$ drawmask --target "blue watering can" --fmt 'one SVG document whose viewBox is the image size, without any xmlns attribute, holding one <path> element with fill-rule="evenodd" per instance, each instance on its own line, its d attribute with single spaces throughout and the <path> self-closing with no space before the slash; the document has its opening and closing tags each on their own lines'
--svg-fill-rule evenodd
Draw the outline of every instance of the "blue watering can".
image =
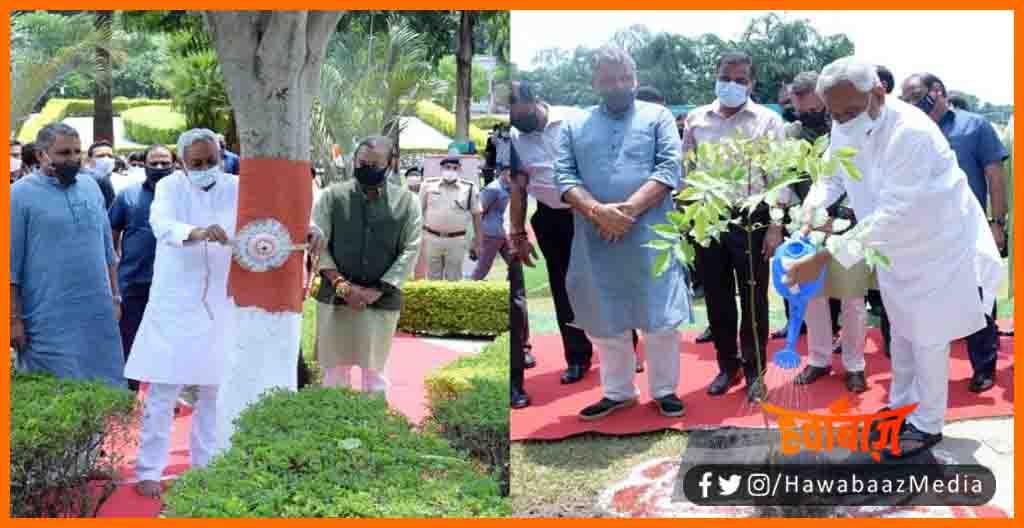
<svg viewBox="0 0 1024 528">
<path fill-rule="evenodd" d="M 816 253 L 815 247 L 804 237 L 793 237 L 783 242 L 777 249 L 771 260 L 771 270 L 773 283 L 777 292 L 788 301 L 790 306 L 785 347 L 775 353 L 772 360 L 775 365 L 784 369 L 794 369 L 800 365 L 800 357 L 795 348 L 799 337 L 808 303 L 818 290 L 823 286 L 826 270 L 822 270 L 820 276 L 813 282 L 788 286 L 782 282 L 788 267 L 792 262 Z"/>
</svg>

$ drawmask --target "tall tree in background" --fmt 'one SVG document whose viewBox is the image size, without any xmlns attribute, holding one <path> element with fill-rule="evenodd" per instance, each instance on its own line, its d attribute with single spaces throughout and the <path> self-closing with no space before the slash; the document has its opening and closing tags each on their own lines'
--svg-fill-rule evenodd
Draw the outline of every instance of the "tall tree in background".
<svg viewBox="0 0 1024 528">
<path fill-rule="evenodd" d="M 472 86 L 472 64 L 474 53 L 474 28 L 479 14 L 475 11 L 461 11 L 458 46 L 456 53 L 457 73 L 456 83 L 457 87 L 456 108 L 456 142 L 467 142 L 471 112 Z"/>
<path fill-rule="evenodd" d="M 274 219 L 286 226 L 293 241 L 304 241 L 309 222 L 312 199 L 310 182 L 311 124 L 313 103 L 317 95 L 328 41 L 343 14 L 339 11 L 206 11 L 202 12 L 220 60 L 241 139 L 241 180 L 237 225 L 240 230 L 255 220 Z M 227 374 L 218 403 L 219 448 L 226 448 L 233 429 L 233 420 L 265 391 L 277 387 L 296 389 L 295 367 L 301 334 L 303 261 L 301 252 L 294 252 L 283 267 L 262 273 L 250 272 L 233 261 L 229 279 L 229 295 L 237 305 L 235 325 L 236 343 L 229 356 Z"/>
<path fill-rule="evenodd" d="M 94 85 L 93 141 L 107 141 L 114 145 L 115 139 L 114 135 L 112 91 L 112 62 L 109 50 L 110 43 L 109 41 L 95 47 L 97 68 Z M 113 24 L 113 11 L 97 11 L 95 22 L 97 31 L 109 35 Z"/>
</svg>

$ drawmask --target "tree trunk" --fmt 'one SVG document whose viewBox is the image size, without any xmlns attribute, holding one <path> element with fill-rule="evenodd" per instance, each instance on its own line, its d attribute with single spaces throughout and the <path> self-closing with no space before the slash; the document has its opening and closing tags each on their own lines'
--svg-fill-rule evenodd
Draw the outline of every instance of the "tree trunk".
<svg viewBox="0 0 1024 528">
<path fill-rule="evenodd" d="M 457 60 L 456 87 L 456 141 L 463 142 L 468 141 L 469 135 L 470 112 L 472 96 L 472 62 L 474 54 L 474 42 L 473 37 L 474 27 L 478 13 L 474 11 L 462 11 L 460 24 L 458 48 L 456 56 Z"/>
<path fill-rule="evenodd" d="M 94 142 L 104 140 L 114 144 L 114 135 L 112 93 L 112 63 L 110 54 L 108 49 L 102 46 L 96 47 L 97 67 L 94 84 L 94 107 L 93 134 Z M 96 11 L 95 27 L 100 30 L 110 30 L 112 23 L 113 11 Z"/>
<path fill-rule="evenodd" d="M 259 219 L 276 219 L 287 227 L 293 243 L 302 243 L 308 229 L 312 199 L 310 171 L 312 105 L 319 86 L 320 74 L 328 41 L 343 13 L 339 11 L 204 11 L 204 17 L 223 70 L 241 144 L 240 186 L 238 204 L 238 230 Z M 277 388 L 295 390 L 297 355 L 300 347 L 304 272 L 302 252 L 294 252 L 282 268 L 260 273 L 247 271 L 233 261 L 227 291 L 237 306 L 235 321 L 226 322 L 234 333 L 234 348 L 229 351 L 228 366 L 218 397 L 218 450 L 229 448 L 234 419 L 266 390 Z"/>
</svg>

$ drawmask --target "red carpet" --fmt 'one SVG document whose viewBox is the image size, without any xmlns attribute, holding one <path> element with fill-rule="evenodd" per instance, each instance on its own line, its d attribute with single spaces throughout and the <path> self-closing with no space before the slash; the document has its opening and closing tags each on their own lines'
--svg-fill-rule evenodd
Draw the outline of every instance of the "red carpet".
<svg viewBox="0 0 1024 528">
<path fill-rule="evenodd" d="M 463 353 L 443 347 L 427 344 L 423 340 L 406 335 L 397 335 L 385 371 L 391 383 L 388 398 L 390 405 L 416 423 L 421 423 L 428 413 L 423 380 L 429 372 L 460 357 Z M 100 517 L 157 517 L 162 507 L 160 500 L 147 499 L 137 494 L 133 488 L 135 482 L 134 467 L 136 455 L 135 446 L 124 450 L 120 486 L 114 494 L 104 505 L 100 512 Z M 165 472 L 165 480 L 170 481 L 190 468 L 189 441 L 191 414 L 176 417 L 173 428 L 171 454 L 168 467 Z M 358 373 L 354 373 L 353 379 L 359 379 Z"/>
<path fill-rule="evenodd" d="M 685 417 L 667 418 L 660 415 L 651 403 L 646 373 L 638 374 L 635 382 L 641 393 L 639 405 L 595 422 L 583 422 L 577 418 L 577 412 L 601 398 L 598 357 L 595 350 L 594 365 L 583 381 L 572 385 L 561 385 L 558 380 L 565 365 L 560 337 L 556 335 L 537 336 L 531 339 L 538 366 L 526 371 L 525 388 L 531 398 L 531 406 L 511 413 L 511 440 L 556 440 L 588 432 L 618 435 L 670 429 L 684 430 L 724 426 L 764 426 L 764 416 L 758 408 L 747 403 L 743 384 L 733 387 L 725 396 L 713 397 L 706 394 L 706 388 L 718 371 L 713 344 L 696 345 L 695 332 L 684 332 L 679 396 L 687 407 Z M 797 392 L 790 381 L 801 369 L 785 370 L 772 366 L 766 375 L 770 400 L 783 407 L 802 410 L 825 411 L 830 403 L 848 394 L 851 407 L 863 412 L 873 412 L 888 404 L 888 389 L 891 379 L 889 362 L 880 348 L 881 338 L 878 329 L 870 328 L 865 352 L 868 391 L 857 396 L 846 391 L 840 357 L 834 355 L 833 374 Z M 953 344 L 951 361 L 948 420 L 1013 415 L 1013 338 L 1002 338 L 996 387 L 980 395 L 967 391 L 972 371 L 963 340 Z M 768 358 L 785 344 L 783 340 L 769 341 Z M 798 348 L 806 365 L 806 339 L 802 339 Z M 1007 321 L 1002 327 L 1013 327 Z"/>
</svg>

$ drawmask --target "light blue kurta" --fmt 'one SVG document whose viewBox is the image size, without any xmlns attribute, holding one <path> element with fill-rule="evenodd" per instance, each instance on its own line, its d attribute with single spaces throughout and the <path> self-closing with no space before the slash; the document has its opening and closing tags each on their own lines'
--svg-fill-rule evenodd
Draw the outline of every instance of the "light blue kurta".
<svg viewBox="0 0 1024 528">
<path fill-rule="evenodd" d="M 662 202 L 645 212 L 622 240 L 610 243 L 602 240 L 596 226 L 578 212 L 574 213 L 575 230 L 567 279 L 567 290 L 576 318 L 574 323 L 594 337 L 609 337 L 621 335 L 628 330 L 659 331 L 675 327 L 693 318 L 683 265 L 674 259 L 666 272 L 655 280 L 653 273 L 657 251 L 642 246 L 657 237 L 650 227 L 668 222 L 666 214 L 674 208 L 670 192 Z M 582 186 L 601 203 L 624 202 L 650 179 L 676 190 L 681 185 L 681 141 L 671 112 L 663 106 L 637 101 L 632 109 L 620 116 L 612 116 L 601 106 L 591 108 L 563 123 L 554 175 L 560 191 L 564 193 L 577 186 Z"/>
<path fill-rule="evenodd" d="M 108 267 L 115 261 L 111 230 L 102 194 L 95 180 L 81 172 L 76 183 L 67 188 L 58 186 L 55 179 L 36 172 L 20 180 L 11 187 L 10 281 L 19 287 L 28 346 L 18 356 L 18 367 L 23 370 L 48 372 L 61 378 L 102 381 L 115 386 L 126 387 L 123 375 L 124 361 L 118 324 L 115 318 Z"/>
</svg>

